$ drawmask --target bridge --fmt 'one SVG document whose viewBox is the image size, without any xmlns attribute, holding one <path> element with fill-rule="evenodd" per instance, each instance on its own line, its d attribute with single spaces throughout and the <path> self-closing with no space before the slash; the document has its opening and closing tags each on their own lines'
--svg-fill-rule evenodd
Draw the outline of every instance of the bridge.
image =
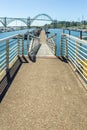
<svg viewBox="0 0 87 130">
<path fill-rule="evenodd" d="M 55 52 L 57 47 L 55 43 L 55 39 L 56 35 L 47 38 L 43 29 L 39 37 L 31 36 L 32 38 L 29 45 L 29 35 L 27 40 L 28 40 L 26 47 L 24 47 L 24 35 L 16 35 L 0 40 L 0 70 L 0 96 L 1 100 L 0 109 L 0 129 L 3 130 L 17 129 L 24 130 L 87 130 L 87 83 L 86 85 L 87 77 L 87 63 L 85 59 L 87 53 L 83 52 L 87 50 L 87 41 L 71 36 L 65 33 L 61 34 L 61 47 L 60 49 L 61 53 L 60 57 L 57 57 Z M 23 53 L 26 48 L 28 56 Z M 85 81 L 84 83 L 83 85 L 83 81 Z M 4 40 L 4 45 L 3 43 Z"/>
<path fill-rule="evenodd" d="M 3 26 L 6 27 L 12 22 L 17 20 L 23 22 L 24 23 L 29 27 L 35 20 L 44 21 L 49 21 L 54 22 L 54 21 L 49 15 L 42 13 L 44 14 L 39 14 L 37 15 L 33 18 L 27 17 L 29 18 L 12 18 L 4 17 L 0 17 L 0 24 L 1 22 Z M 42 17 L 43 16 L 46 18 L 39 18 L 37 17 Z"/>
</svg>

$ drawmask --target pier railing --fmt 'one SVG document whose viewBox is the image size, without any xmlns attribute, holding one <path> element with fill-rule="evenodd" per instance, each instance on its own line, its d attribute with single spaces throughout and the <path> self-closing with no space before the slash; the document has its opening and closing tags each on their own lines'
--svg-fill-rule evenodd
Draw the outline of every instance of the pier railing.
<svg viewBox="0 0 87 130">
<path fill-rule="evenodd" d="M 56 55 L 56 51 L 57 47 L 55 40 L 56 38 L 56 34 L 52 36 L 50 36 L 49 39 L 48 37 L 46 42 L 50 49 L 53 54 Z"/>
<path fill-rule="evenodd" d="M 40 45 L 40 38 L 33 35 L 29 35 L 28 38 L 28 39 L 31 38 L 31 41 L 28 48 L 30 49 L 28 51 L 31 56 L 32 54 L 35 55 L 36 54 L 38 49 L 39 49 Z"/>
<path fill-rule="evenodd" d="M 0 39 L 0 81 L 3 77 L 9 70 L 16 61 L 20 55 L 23 56 L 24 56 L 24 35 L 15 35 L 2 39 Z"/>
<path fill-rule="evenodd" d="M 71 36 L 67 34 L 64 34 L 64 32 L 61 36 L 61 56 L 64 57 L 71 62 L 74 67 L 84 80 L 87 82 L 87 41 L 85 40 L 80 39 L 73 36 Z"/>
</svg>

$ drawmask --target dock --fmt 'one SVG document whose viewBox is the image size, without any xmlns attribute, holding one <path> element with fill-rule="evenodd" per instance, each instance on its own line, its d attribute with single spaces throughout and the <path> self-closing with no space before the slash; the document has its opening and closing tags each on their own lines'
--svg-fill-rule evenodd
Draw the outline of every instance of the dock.
<svg viewBox="0 0 87 130">
<path fill-rule="evenodd" d="M 51 53 L 50 49 L 48 47 L 45 42 L 46 42 L 46 38 L 44 32 L 42 32 L 41 35 L 40 40 L 41 46 L 36 56 L 36 62 L 34 63 L 27 58 L 25 59 L 29 62 L 23 62 L 18 72 L 10 86 L 5 96 L 0 104 L 0 130 L 87 130 L 87 92 L 84 88 L 80 81 L 78 79 L 68 63 L 61 60 Z"/>
<path fill-rule="evenodd" d="M 54 57 L 54 55 L 50 50 L 46 43 L 46 38 L 45 31 L 41 31 L 40 38 L 41 47 L 40 48 L 38 51 L 37 55 L 35 56 L 40 57 L 46 57 L 44 58 L 49 57 Z"/>
<path fill-rule="evenodd" d="M 39 49 L 37 54 L 36 57 L 41 57 L 46 58 L 50 57 L 48 58 L 54 57 L 56 56 L 51 52 L 51 51 L 47 44 L 46 43 L 46 38 L 45 31 L 42 30 L 40 36 L 40 41 L 41 45 L 40 49 Z"/>
</svg>

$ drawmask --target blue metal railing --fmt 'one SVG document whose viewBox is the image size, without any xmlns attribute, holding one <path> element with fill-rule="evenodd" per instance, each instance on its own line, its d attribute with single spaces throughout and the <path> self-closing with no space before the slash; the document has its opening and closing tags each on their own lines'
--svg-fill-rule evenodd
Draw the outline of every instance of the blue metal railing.
<svg viewBox="0 0 87 130">
<path fill-rule="evenodd" d="M 67 34 L 64 34 L 64 32 L 61 36 L 61 56 L 65 57 L 65 58 L 71 62 L 75 69 L 76 69 L 86 82 L 87 82 L 87 41 L 82 39 L 77 38 L 73 36 L 71 36 Z"/>
<path fill-rule="evenodd" d="M 14 63 L 18 58 L 18 56 L 22 55 L 23 57 L 24 53 L 24 35 L 15 35 L 2 39 L 0 39 L 0 80 L 1 80 L 3 76 L 7 73 Z"/>
<path fill-rule="evenodd" d="M 55 40 L 56 42 L 55 38 L 56 40 L 56 34 L 47 38 L 46 43 L 49 47 L 51 51 L 55 56 L 56 54 L 57 46 Z"/>
</svg>

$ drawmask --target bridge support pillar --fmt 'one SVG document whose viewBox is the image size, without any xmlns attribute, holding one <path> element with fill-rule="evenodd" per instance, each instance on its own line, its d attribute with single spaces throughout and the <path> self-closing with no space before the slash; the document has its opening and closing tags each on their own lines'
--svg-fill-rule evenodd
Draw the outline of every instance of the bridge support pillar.
<svg viewBox="0 0 87 130">
<path fill-rule="evenodd" d="M 4 20 L 4 24 L 6 28 L 7 26 L 7 18 L 5 16 Z"/>
<path fill-rule="evenodd" d="M 27 28 L 30 28 L 30 17 L 28 17 L 27 20 Z"/>
<path fill-rule="evenodd" d="M 4 20 L 4 24 L 5 30 L 6 32 L 7 24 L 7 18 L 5 16 Z"/>
</svg>

